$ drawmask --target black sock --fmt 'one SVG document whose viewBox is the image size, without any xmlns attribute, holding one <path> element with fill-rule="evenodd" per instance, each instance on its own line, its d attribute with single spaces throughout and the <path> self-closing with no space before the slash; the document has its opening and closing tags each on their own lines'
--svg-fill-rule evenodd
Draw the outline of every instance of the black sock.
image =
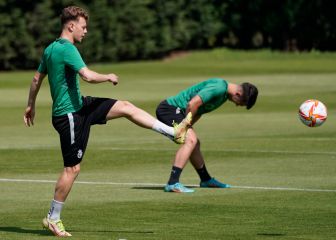
<svg viewBox="0 0 336 240">
<path fill-rule="evenodd" d="M 211 177 L 208 172 L 205 166 L 205 163 L 202 168 L 198 169 L 196 169 L 197 172 L 202 182 L 207 181 L 208 181 L 212 178 Z"/>
<path fill-rule="evenodd" d="M 182 169 L 174 166 L 173 165 L 169 181 L 168 182 L 169 185 L 172 185 L 178 182 L 179 182 L 180 174 L 181 176 Z"/>
</svg>

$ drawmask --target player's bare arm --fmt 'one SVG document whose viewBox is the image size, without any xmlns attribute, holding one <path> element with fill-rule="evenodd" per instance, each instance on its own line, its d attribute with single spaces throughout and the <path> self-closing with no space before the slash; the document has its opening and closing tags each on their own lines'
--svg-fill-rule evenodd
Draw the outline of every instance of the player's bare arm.
<svg viewBox="0 0 336 240">
<path fill-rule="evenodd" d="M 198 95 L 196 95 L 189 101 L 186 109 L 186 113 L 187 113 L 191 112 L 193 117 L 192 121 L 192 125 L 198 121 L 200 119 L 201 115 L 198 115 L 197 112 L 199 108 L 199 107 L 203 105 L 203 102 L 200 96 Z"/>
<path fill-rule="evenodd" d="M 101 74 L 91 70 L 89 68 L 85 67 L 81 68 L 83 69 L 80 69 L 79 73 L 82 79 L 87 82 L 92 83 L 110 82 L 114 84 L 114 85 L 118 84 L 118 76 L 112 73 L 110 74 Z"/>
<path fill-rule="evenodd" d="M 26 109 L 25 108 L 24 119 L 25 125 L 29 127 L 34 124 L 35 110 L 35 104 L 36 98 L 43 80 L 46 75 L 47 74 L 41 73 L 37 71 L 33 77 L 30 89 L 28 101 Z"/>
</svg>

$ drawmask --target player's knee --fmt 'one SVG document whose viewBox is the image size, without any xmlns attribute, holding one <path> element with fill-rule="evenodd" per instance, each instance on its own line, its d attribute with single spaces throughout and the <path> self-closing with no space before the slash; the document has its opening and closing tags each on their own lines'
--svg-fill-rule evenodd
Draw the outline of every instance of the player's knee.
<svg viewBox="0 0 336 240">
<path fill-rule="evenodd" d="M 128 115 L 132 115 L 136 108 L 131 102 L 127 101 L 123 101 L 121 102 L 122 104 L 122 110 L 124 113 L 124 114 Z"/>
<path fill-rule="evenodd" d="M 197 138 L 197 136 L 194 131 L 190 130 L 187 133 L 185 144 L 191 145 L 191 146 L 195 147 L 198 143 L 199 142 Z"/>
<path fill-rule="evenodd" d="M 70 167 L 66 167 L 65 170 L 67 173 L 68 174 L 73 176 L 77 176 L 79 174 L 80 170 L 80 164 L 77 164 L 77 165 Z"/>
<path fill-rule="evenodd" d="M 132 106 L 133 104 L 128 101 L 120 101 L 122 105 L 124 108 L 128 108 Z"/>
</svg>

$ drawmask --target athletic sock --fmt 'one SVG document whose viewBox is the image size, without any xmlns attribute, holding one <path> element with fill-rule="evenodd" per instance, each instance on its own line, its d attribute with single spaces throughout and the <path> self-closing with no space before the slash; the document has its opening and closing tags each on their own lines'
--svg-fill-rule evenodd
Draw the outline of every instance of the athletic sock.
<svg viewBox="0 0 336 240">
<path fill-rule="evenodd" d="M 61 202 L 54 200 L 51 202 L 51 206 L 48 214 L 48 218 L 52 220 L 53 221 L 55 221 L 60 220 L 60 216 L 62 208 L 64 204 L 64 202 Z"/>
<path fill-rule="evenodd" d="M 179 182 L 180 174 L 181 176 L 182 169 L 174 166 L 173 165 L 169 181 L 168 182 L 169 185 L 172 185 L 178 182 Z"/>
<path fill-rule="evenodd" d="M 152 129 L 155 131 L 160 133 L 166 136 L 172 138 L 170 137 L 174 137 L 174 128 L 167 125 L 157 120 L 156 120 L 153 125 Z"/>
<path fill-rule="evenodd" d="M 212 178 L 211 177 L 208 172 L 206 168 L 205 164 L 201 167 L 203 168 L 197 169 L 196 170 L 202 182 L 208 181 Z"/>
</svg>

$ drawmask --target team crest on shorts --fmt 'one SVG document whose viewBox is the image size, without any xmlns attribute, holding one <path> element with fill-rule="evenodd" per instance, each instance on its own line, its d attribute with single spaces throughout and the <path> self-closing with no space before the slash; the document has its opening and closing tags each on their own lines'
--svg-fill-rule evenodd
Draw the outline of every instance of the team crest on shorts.
<svg viewBox="0 0 336 240">
<path fill-rule="evenodd" d="M 78 159 L 82 158 L 83 154 L 82 150 L 80 148 L 77 153 L 77 158 L 80 158 Z"/>
</svg>

